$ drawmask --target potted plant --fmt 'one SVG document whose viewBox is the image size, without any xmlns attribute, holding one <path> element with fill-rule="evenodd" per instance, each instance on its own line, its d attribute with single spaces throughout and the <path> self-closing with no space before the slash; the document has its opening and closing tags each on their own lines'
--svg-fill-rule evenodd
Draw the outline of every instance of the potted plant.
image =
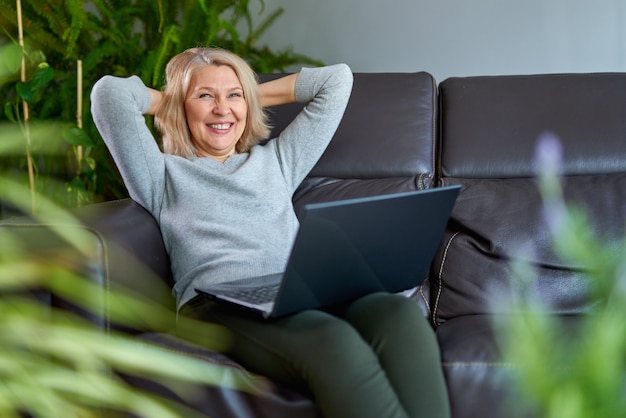
<svg viewBox="0 0 626 418">
<path fill-rule="evenodd" d="M 50 196 L 65 206 L 74 206 L 97 201 L 126 197 L 126 191 L 90 118 L 89 92 L 94 82 L 104 74 L 123 76 L 138 74 L 147 85 L 158 88 L 162 85 L 164 67 L 169 58 L 182 50 L 199 45 L 224 47 L 244 57 L 257 72 L 282 72 L 296 64 L 321 65 L 319 61 L 294 52 L 290 48 L 276 52 L 257 44 L 259 37 L 283 13 L 280 8 L 268 13 L 263 0 L 259 0 L 262 9 L 257 17 L 252 10 L 252 2 L 248 0 L 211 1 L 207 0 L 119 0 L 71 1 L 35 0 L 24 2 L 13 0 L 0 0 L 0 21 L 3 31 L 0 35 L 0 95 L 3 99 L 4 111 L 0 118 L 0 129 L 8 131 L 7 123 L 20 124 L 27 145 L 21 145 L 10 157 L 5 153 L 0 162 L 0 168 L 4 173 L 27 182 L 28 165 L 33 164 L 33 189 Z M 24 127 L 25 113 L 22 104 L 28 102 L 30 127 Z M 31 127 L 44 135 L 29 135 L 26 131 Z M 37 130 L 42 121 L 48 123 L 47 129 Z M 20 25 L 23 29 L 23 42 L 18 36 Z M 23 57 L 24 75 L 18 72 Z M 54 127 L 49 126 L 49 121 L 55 121 Z M 18 20 L 18 5 L 21 10 Z"/>
</svg>

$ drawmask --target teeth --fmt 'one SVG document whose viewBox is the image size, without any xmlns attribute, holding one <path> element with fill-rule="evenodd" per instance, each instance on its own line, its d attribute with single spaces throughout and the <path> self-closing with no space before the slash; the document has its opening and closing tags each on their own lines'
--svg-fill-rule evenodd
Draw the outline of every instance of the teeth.
<svg viewBox="0 0 626 418">
<path fill-rule="evenodd" d="M 223 123 L 225 124 L 211 124 L 209 125 L 211 129 L 225 130 L 229 128 L 230 128 L 231 124 Z"/>
</svg>

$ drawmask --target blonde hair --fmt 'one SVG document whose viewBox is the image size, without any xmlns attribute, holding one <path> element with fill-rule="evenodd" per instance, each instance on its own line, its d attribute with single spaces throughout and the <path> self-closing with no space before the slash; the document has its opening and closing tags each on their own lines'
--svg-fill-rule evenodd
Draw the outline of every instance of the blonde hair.
<svg viewBox="0 0 626 418">
<path fill-rule="evenodd" d="M 241 84 L 248 109 L 245 129 L 236 145 L 236 151 L 240 153 L 249 151 L 251 147 L 267 137 L 270 131 L 267 121 L 267 116 L 262 107 L 258 95 L 258 81 L 255 73 L 244 60 L 232 52 L 217 48 L 192 48 L 178 54 L 171 59 L 166 67 L 166 83 L 163 93 L 163 100 L 155 116 L 155 125 L 162 136 L 163 152 L 191 159 L 197 156 L 188 126 L 184 106 L 185 99 L 192 75 L 196 70 L 211 65 L 220 66 L 225 65 L 233 69 Z"/>
</svg>

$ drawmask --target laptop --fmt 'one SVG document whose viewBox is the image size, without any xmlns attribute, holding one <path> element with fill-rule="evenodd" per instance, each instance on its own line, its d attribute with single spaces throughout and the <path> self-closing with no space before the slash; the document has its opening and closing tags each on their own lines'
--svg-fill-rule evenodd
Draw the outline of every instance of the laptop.
<svg viewBox="0 0 626 418">
<path fill-rule="evenodd" d="M 300 225 L 285 271 L 281 273 L 223 283 L 195 289 L 199 294 L 217 301 L 256 312 L 265 318 L 275 318 L 308 309 L 322 308 L 355 299 L 374 292 L 396 293 L 421 285 L 437 250 L 461 186 L 450 186 L 439 188 L 305 205 L 300 220 Z"/>
</svg>

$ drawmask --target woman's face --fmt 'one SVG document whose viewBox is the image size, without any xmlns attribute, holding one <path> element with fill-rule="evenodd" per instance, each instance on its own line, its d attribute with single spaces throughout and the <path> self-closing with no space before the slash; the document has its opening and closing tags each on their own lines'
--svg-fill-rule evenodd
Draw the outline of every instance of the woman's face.
<svg viewBox="0 0 626 418">
<path fill-rule="evenodd" d="M 210 157 L 223 162 L 236 151 L 235 147 L 244 132 L 247 118 L 247 105 L 244 95 L 242 85 L 235 72 L 231 67 L 224 65 L 219 66 L 209 65 L 194 72 L 191 78 L 184 104 L 188 126 L 190 130 L 193 143 L 199 157 Z"/>
</svg>

